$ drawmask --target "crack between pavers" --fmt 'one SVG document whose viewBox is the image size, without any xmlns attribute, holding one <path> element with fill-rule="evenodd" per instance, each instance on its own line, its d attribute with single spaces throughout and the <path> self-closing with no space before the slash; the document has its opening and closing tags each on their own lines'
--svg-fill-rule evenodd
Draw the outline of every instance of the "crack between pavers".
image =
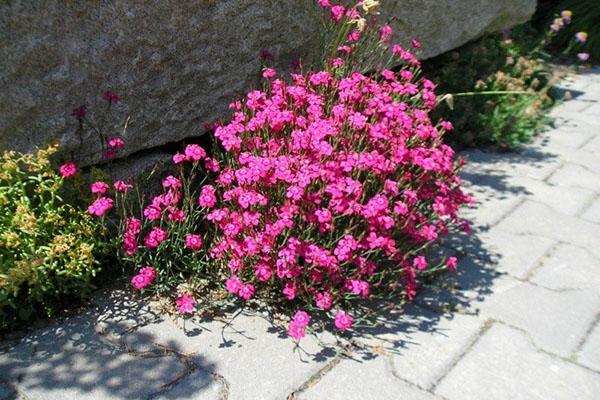
<svg viewBox="0 0 600 400">
<path fill-rule="evenodd" d="M 522 333 L 530 344 L 535 350 L 539 352 L 547 355 L 553 358 L 559 359 L 567 363 L 577 366 L 586 370 L 600 377 L 600 372 L 579 363 L 575 361 L 568 357 L 565 357 L 539 347 L 535 342 L 530 333 L 526 330 L 520 327 L 511 324 L 501 320 L 493 319 L 492 325 L 497 323 L 518 331 Z"/>
<path fill-rule="evenodd" d="M 388 367 L 393 378 L 398 380 L 410 387 L 430 394 L 436 397 L 441 400 L 447 400 L 445 397 L 434 393 L 430 390 L 425 388 L 402 377 L 397 372 L 392 359 L 390 355 L 383 355 L 384 359 L 387 366 Z"/>
<path fill-rule="evenodd" d="M 576 215 L 576 217 L 587 222 L 591 222 L 594 223 L 594 221 L 589 220 L 585 218 L 583 218 L 583 214 L 584 214 L 598 201 L 600 201 L 600 192 L 594 191 L 595 195 L 595 196 L 586 203 Z"/>
<path fill-rule="evenodd" d="M 343 360 L 351 355 L 355 345 L 351 340 L 350 345 L 343 347 L 339 347 L 338 350 L 332 360 L 331 360 L 317 372 L 311 376 L 303 383 L 290 393 L 286 398 L 288 400 L 299 400 L 299 396 L 308 389 L 313 386 L 317 384 L 323 377 Z"/>
<path fill-rule="evenodd" d="M 595 316 L 594 320 L 593 321 L 590 325 L 581 339 L 580 339 L 571 355 L 571 359 L 572 357 L 575 361 L 577 358 L 577 356 L 579 352 L 580 352 L 587 341 L 592 332 L 598 323 L 600 323 L 600 312 L 598 312 Z"/>
<path fill-rule="evenodd" d="M 184 366 L 184 370 L 169 382 L 161 385 L 159 390 L 147 396 L 148 400 L 154 399 L 163 394 L 167 393 L 171 390 L 179 383 L 196 371 L 202 370 L 212 377 L 220 385 L 219 396 L 219 400 L 226 400 L 229 393 L 229 384 L 223 376 L 200 367 L 194 361 L 194 357 L 199 355 L 196 353 L 182 353 L 156 342 L 151 341 L 150 344 L 154 349 L 143 351 L 139 351 L 135 350 L 122 340 L 124 335 L 130 334 L 153 322 L 148 322 L 139 324 L 126 329 L 123 333 L 119 335 L 104 329 L 97 331 L 98 335 L 104 338 L 102 343 L 113 350 L 135 357 L 144 358 L 156 358 L 173 357 Z M 112 338 L 111 335 L 118 335 L 118 338 Z"/>
<path fill-rule="evenodd" d="M 483 335 L 490 329 L 494 321 L 491 317 L 484 320 L 482 325 L 478 331 L 473 337 L 473 338 L 453 360 L 449 363 L 445 369 L 436 380 L 430 388 L 430 392 L 435 395 L 435 391 L 439 385 L 446 377 L 450 372 L 470 351 L 476 344 Z"/>
</svg>

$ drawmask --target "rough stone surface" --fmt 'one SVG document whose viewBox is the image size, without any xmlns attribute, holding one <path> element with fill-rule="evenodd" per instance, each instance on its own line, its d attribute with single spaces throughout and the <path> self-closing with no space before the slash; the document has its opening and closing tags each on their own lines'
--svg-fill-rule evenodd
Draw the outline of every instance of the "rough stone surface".
<svg viewBox="0 0 600 400">
<path fill-rule="evenodd" d="M 450 400 L 478 400 L 482 399 L 497 400 L 511 399 L 520 400 L 542 399 L 565 400 L 577 399 L 586 400 L 596 399 L 600 393 L 600 376 L 581 367 L 538 351 L 521 331 L 499 324 L 494 324 L 473 348 L 444 379 L 434 392 Z"/>
<path fill-rule="evenodd" d="M 99 93 L 107 88 L 117 91 L 124 101 L 115 108 L 114 126 L 106 126 L 106 133 L 112 132 L 127 116 L 131 116 L 126 138 L 128 145 L 124 154 L 201 134 L 202 122 L 210 122 L 226 114 L 228 103 L 256 83 L 261 64 L 257 56 L 260 49 L 268 49 L 276 55 L 276 67 L 287 68 L 290 61 L 307 55 L 314 46 L 318 28 L 317 9 L 312 0 L 257 1 L 247 0 L 216 1 L 206 0 L 185 3 L 169 1 L 159 2 L 145 0 L 88 4 L 53 0 L 40 3 L 21 1 L 3 2 L 0 6 L 0 66 L 3 95 L 0 99 L 0 149 L 30 150 L 35 146 L 43 145 L 51 138 L 60 138 L 70 152 L 79 150 L 79 139 L 75 133 L 78 124 L 68 115 L 74 107 L 85 103 L 96 121 L 101 120 Z M 490 0 L 385 0 L 381 18 L 394 16 L 399 40 L 404 43 L 415 37 L 423 43 L 422 57 L 427 58 L 461 45 L 489 31 L 497 31 L 528 19 L 535 9 L 536 0 L 509 0 L 501 2 Z M 88 162 L 99 161 L 99 140 L 93 135 L 84 137 L 79 157 Z"/>
</svg>

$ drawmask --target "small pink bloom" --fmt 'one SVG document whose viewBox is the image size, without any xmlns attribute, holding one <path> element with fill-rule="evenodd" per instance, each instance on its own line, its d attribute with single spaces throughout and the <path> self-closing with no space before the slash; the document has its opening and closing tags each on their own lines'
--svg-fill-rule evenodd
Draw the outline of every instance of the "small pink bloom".
<svg viewBox="0 0 600 400">
<path fill-rule="evenodd" d="M 118 155 L 116 150 L 114 149 L 109 149 L 111 148 L 104 150 L 103 155 L 104 157 L 109 160 L 115 159 L 117 156 Z"/>
<path fill-rule="evenodd" d="M 109 189 L 109 185 L 108 184 L 104 182 L 99 181 L 97 182 L 92 183 L 91 188 L 91 192 L 95 194 L 104 194 Z"/>
<path fill-rule="evenodd" d="M 185 151 L 185 155 L 188 160 L 199 161 L 204 158 L 206 157 L 206 153 L 204 149 L 200 146 L 196 144 L 191 144 L 186 146 Z"/>
<path fill-rule="evenodd" d="M 182 293 L 176 301 L 176 304 L 178 308 L 178 312 L 183 315 L 184 314 L 190 313 L 194 311 L 195 307 L 195 301 L 190 295 L 186 293 Z"/>
<path fill-rule="evenodd" d="M 577 55 L 580 61 L 586 61 L 590 58 L 590 54 L 588 53 L 582 52 L 584 53 L 578 53 Z"/>
<path fill-rule="evenodd" d="M 71 113 L 71 116 L 75 117 L 76 119 L 81 120 L 85 117 L 87 113 L 87 109 L 85 105 L 82 105 L 78 107 L 73 109 Z"/>
<path fill-rule="evenodd" d="M 168 188 L 177 189 L 181 187 L 181 181 L 173 176 L 170 175 L 163 180 L 162 185 L 164 188 Z"/>
<path fill-rule="evenodd" d="M 99 217 L 104 215 L 107 211 L 113 207 L 113 199 L 105 197 L 100 197 L 93 202 L 88 208 L 88 213 L 94 216 L 94 215 Z"/>
<path fill-rule="evenodd" d="M 454 272 L 457 268 L 457 258 L 453 256 L 451 257 L 449 257 L 446 263 L 447 269 Z"/>
<path fill-rule="evenodd" d="M 273 55 L 270 51 L 262 49 L 262 50 L 259 51 L 259 58 L 263 60 L 271 60 L 273 59 Z"/>
<path fill-rule="evenodd" d="M 108 145 L 110 148 L 117 149 L 123 148 L 125 143 L 124 140 L 118 137 L 114 137 L 109 139 L 108 140 Z"/>
<path fill-rule="evenodd" d="M 139 272 L 139 273 L 144 275 L 146 276 L 152 281 L 156 278 L 157 274 L 155 269 L 153 267 L 149 266 L 144 266 L 146 267 L 141 268 Z"/>
<path fill-rule="evenodd" d="M 253 296 L 255 292 L 255 287 L 251 284 L 249 283 L 244 285 L 240 288 L 238 293 L 240 297 L 244 299 L 244 300 L 248 300 Z"/>
<path fill-rule="evenodd" d="M 427 264 L 426 260 L 424 256 L 418 256 L 413 259 L 413 266 L 419 270 L 424 270 L 427 268 Z"/>
<path fill-rule="evenodd" d="M 119 102 L 120 98 L 115 92 L 108 90 L 104 92 L 103 92 L 101 96 L 101 99 L 111 104 L 115 104 Z"/>
<path fill-rule="evenodd" d="M 332 5 L 329 0 L 318 0 L 318 3 L 322 8 L 331 7 Z"/>
<path fill-rule="evenodd" d="M 339 22 L 344 15 L 345 11 L 344 7 L 340 5 L 336 5 L 331 8 L 331 17 L 335 22 Z"/>
<path fill-rule="evenodd" d="M 333 303 L 333 299 L 332 295 L 327 292 L 322 292 L 324 293 L 317 293 L 316 296 L 316 306 L 321 309 L 325 310 L 329 310 L 332 307 Z"/>
<path fill-rule="evenodd" d="M 77 171 L 75 163 L 71 162 L 68 162 L 60 166 L 59 171 L 61 175 L 65 178 L 68 178 L 75 175 Z"/>
<path fill-rule="evenodd" d="M 290 324 L 287 332 L 289 336 L 293 338 L 296 342 L 300 340 L 305 336 L 305 332 L 304 328 L 300 327 L 292 322 Z"/>
<path fill-rule="evenodd" d="M 131 282 L 136 289 L 140 290 L 148 286 L 151 282 L 151 280 L 149 276 L 140 273 L 132 277 Z"/>
<path fill-rule="evenodd" d="M 294 324 L 299 327 L 304 328 L 308 326 L 310 322 L 310 315 L 304 311 L 297 311 L 293 317 L 293 324 Z"/>
<path fill-rule="evenodd" d="M 335 316 L 335 320 L 334 323 L 336 327 L 337 328 L 342 331 L 344 331 L 352 327 L 353 321 L 352 317 L 350 315 L 343 311 L 338 311 Z"/>
<path fill-rule="evenodd" d="M 586 32 L 579 32 L 575 34 L 575 37 L 577 41 L 583 44 L 584 43 L 587 41 L 588 35 Z"/>
<path fill-rule="evenodd" d="M 199 205 L 202 207 L 211 208 L 215 206 L 216 202 L 215 189 L 212 185 L 206 185 L 202 187 L 201 192 L 199 198 Z"/>
<path fill-rule="evenodd" d="M 411 42 L 412 47 L 416 49 L 420 49 L 422 46 L 420 42 L 415 39 L 412 39 Z"/>
<path fill-rule="evenodd" d="M 187 160 L 186 156 L 185 155 L 180 153 L 177 153 L 173 155 L 172 159 L 174 163 L 175 164 L 179 164 Z"/>
<path fill-rule="evenodd" d="M 121 180 L 119 180 L 114 182 L 113 186 L 117 192 L 126 192 L 130 189 L 133 188 L 133 185 L 128 184 Z"/>
<path fill-rule="evenodd" d="M 241 281 L 238 276 L 234 275 L 233 274 L 226 282 L 226 290 L 234 294 L 238 294 L 243 285 Z"/>
<path fill-rule="evenodd" d="M 203 242 L 201 236 L 197 234 L 187 234 L 186 236 L 185 243 L 185 247 L 192 250 L 198 250 L 202 248 Z"/>
<path fill-rule="evenodd" d="M 271 68 L 268 68 L 264 69 L 262 74 L 263 78 L 267 79 L 271 79 L 275 77 L 277 75 L 275 70 Z"/>
</svg>

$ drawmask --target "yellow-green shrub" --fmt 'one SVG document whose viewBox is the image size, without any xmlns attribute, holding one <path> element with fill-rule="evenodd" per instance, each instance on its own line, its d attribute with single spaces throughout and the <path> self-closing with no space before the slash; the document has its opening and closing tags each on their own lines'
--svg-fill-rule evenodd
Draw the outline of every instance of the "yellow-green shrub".
<svg viewBox="0 0 600 400">
<path fill-rule="evenodd" d="M 50 158 L 58 151 L 58 145 L 51 145 L 32 154 L 21 154 L 10 150 L 0 155 L 0 330 L 10 328 L 20 321 L 29 320 L 41 314 L 50 315 L 55 311 L 55 306 L 67 296 L 86 296 L 92 287 L 92 279 L 99 270 L 97 258 L 99 243 L 104 228 L 101 222 L 93 219 L 84 209 L 79 209 L 63 200 L 65 179 L 53 168 Z"/>
</svg>

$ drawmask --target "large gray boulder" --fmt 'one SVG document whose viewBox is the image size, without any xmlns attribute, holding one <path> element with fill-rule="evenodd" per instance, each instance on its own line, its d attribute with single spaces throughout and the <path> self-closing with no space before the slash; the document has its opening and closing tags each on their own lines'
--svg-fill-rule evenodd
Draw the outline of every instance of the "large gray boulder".
<svg viewBox="0 0 600 400">
<path fill-rule="evenodd" d="M 105 135 L 114 134 L 127 115 L 131 117 L 126 135 L 127 146 L 122 156 L 201 134 L 203 122 L 212 121 L 226 113 L 228 103 L 256 83 L 260 66 L 259 49 L 267 49 L 275 54 L 275 65 L 284 69 L 293 60 L 307 55 L 313 47 L 318 27 L 317 8 L 312 0 L 198 0 L 194 1 L 150 0 L 116 1 L 8 0 L 0 3 L 0 80 L 3 91 L 0 101 L 0 149 L 32 150 L 54 138 L 60 139 L 70 153 L 86 164 L 101 161 L 100 143 L 95 133 L 81 136 L 76 134 L 78 122 L 69 114 L 74 107 L 86 103 L 91 117 L 100 122 L 105 105 L 98 97 L 106 88 L 117 92 L 123 100 L 113 109 L 112 127 L 106 124 Z M 383 18 L 396 17 L 394 23 L 402 43 L 417 37 L 423 44 L 422 58 L 427 58 L 456 47 L 489 31 L 495 31 L 527 20 L 535 9 L 535 0 L 383 0 Z"/>
</svg>

